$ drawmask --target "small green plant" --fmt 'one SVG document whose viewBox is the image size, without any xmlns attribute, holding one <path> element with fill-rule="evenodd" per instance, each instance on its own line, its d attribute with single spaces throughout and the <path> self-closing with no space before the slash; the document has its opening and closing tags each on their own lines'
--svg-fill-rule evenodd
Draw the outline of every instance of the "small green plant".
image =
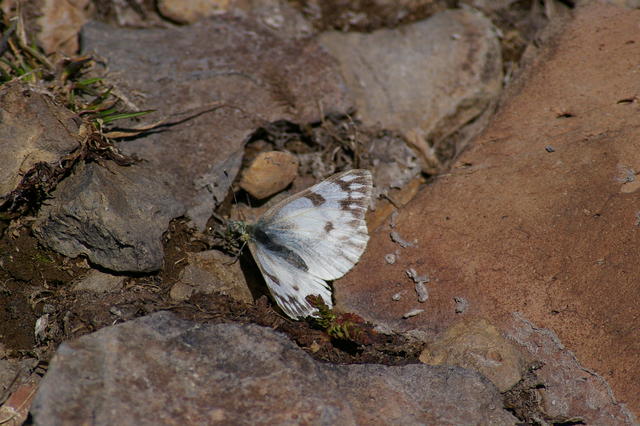
<svg viewBox="0 0 640 426">
<path fill-rule="evenodd" d="M 17 16 L 11 17 L 2 14 L 1 30 L 2 30 L 2 40 L 0 43 L 0 84 L 16 80 L 20 80 L 28 82 L 35 82 L 39 80 L 51 78 L 51 70 L 53 66 L 42 52 L 38 48 L 35 44 L 29 44 L 27 38 L 23 22 L 20 16 L 20 9 L 18 6 L 18 12 Z"/>
<path fill-rule="evenodd" d="M 34 253 L 32 257 L 34 261 L 44 264 L 50 264 L 54 263 L 53 259 L 51 258 L 46 254 L 38 251 L 39 252 Z"/>
<path fill-rule="evenodd" d="M 363 337 L 366 333 L 365 327 L 365 322 L 362 318 L 355 314 L 349 313 L 336 314 L 331 308 L 327 306 L 322 298 L 318 296 L 307 296 L 307 301 L 318 310 L 318 317 L 313 319 L 313 322 L 319 327 L 327 332 L 331 337 L 339 340 L 352 341 L 359 344 Z"/>
<path fill-rule="evenodd" d="M 148 114 L 154 110 L 136 111 L 122 111 L 119 105 L 119 98 L 113 94 L 113 88 L 107 84 L 103 77 L 89 76 L 96 61 L 90 56 L 78 56 L 60 59 L 54 64 L 34 42 L 29 40 L 21 14 L 19 2 L 15 16 L 9 16 L 0 12 L 0 29 L 2 33 L 0 44 L 0 85 L 18 81 L 38 85 L 53 95 L 59 102 L 91 123 L 97 132 L 106 132 L 104 127 L 116 121 L 139 117 Z"/>
</svg>

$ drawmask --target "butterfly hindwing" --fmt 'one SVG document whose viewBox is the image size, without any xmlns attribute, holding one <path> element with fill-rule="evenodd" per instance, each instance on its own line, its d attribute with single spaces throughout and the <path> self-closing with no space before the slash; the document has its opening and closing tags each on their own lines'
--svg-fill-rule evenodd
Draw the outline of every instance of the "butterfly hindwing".
<svg viewBox="0 0 640 426">
<path fill-rule="evenodd" d="M 372 179 L 368 170 L 351 170 L 336 175 L 282 201 L 270 209 L 251 227 L 252 251 L 274 296 L 285 312 L 304 312 L 305 316 L 313 313 L 313 309 L 305 300 L 306 294 L 321 295 L 327 304 L 331 307 L 331 292 L 325 281 L 340 278 L 356 264 L 364 250 L 369 239 L 365 219 L 365 213 L 371 199 Z"/>
<path fill-rule="evenodd" d="M 259 244 L 250 243 L 249 246 L 256 262 L 274 299 L 283 311 L 291 318 L 303 318 L 314 314 L 315 308 L 310 305 L 306 299 L 307 295 L 320 295 L 327 306 L 332 307 L 331 291 L 327 283 L 323 280 L 313 276 L 293 266 L 281 257 Z"/>
</svg>

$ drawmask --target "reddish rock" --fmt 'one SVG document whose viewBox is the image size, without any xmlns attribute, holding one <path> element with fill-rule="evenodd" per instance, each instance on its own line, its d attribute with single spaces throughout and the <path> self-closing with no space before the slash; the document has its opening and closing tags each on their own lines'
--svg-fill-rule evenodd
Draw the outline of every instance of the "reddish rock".
<svg viewBox="0 0 640 426">
<path fill-rule="evenodd" d="M 453 170 L 425 189 L 400 213 L 395 230 L 407 240 L 418 239 L 416 247 L 401 248 L 390 239 L 388 225 L 373 230 L 369 248 L 354 271 L 335 285 L 337 306 L 398 330 L 420 329 L 432 337 L 461 318 L 486 317 L 499 328 L 509 325 L 514 311 L 538 326 L 553 330 L 583 366 L 603 376 L 611 385 L 615 396 L 638 414 L 640 410 L 640 317 L 636 303 L 640 298 L 640 238 L 638 193 L 628 191 L 628 183 L 640 169 L 640 151 L 638 147 L 639 106 L 636 96 L 638 59 L 640 55 L 639 12 L 599 4 L 577 9 L 575 17 L 544 45 L 539 54 L 510 88 L 490 126 L 460 158 Z M 419 306 L 413 297 L 392 301 L 396 284 L 409 267 L 431 277 L 430 299 L 419 307 L 427 311 L 409 319 L 402 319 L 402 314 Z M 598 405 L 586 400 L 573 408 L 577 416 L 598 411 Z M 384 255 L 400 248 L 400 255 L 394 264 L 386 263 Z M 456 313 L 456 297 L 469 302 L 466 311 Z M 630 171 L 620 180 L 620 166 Z"/>
</svg>

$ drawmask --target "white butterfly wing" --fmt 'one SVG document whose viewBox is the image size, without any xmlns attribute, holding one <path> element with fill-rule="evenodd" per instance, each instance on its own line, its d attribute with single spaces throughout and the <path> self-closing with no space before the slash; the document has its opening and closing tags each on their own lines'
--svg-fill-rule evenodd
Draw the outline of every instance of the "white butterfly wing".
<svg viewBox="0 0 640 426">
<path fill-rule="evenodd" d="M 342 276 L 355 265 L 364 251 L 369 238 L 365 218 L 365 214 L 370 202 L 372 186 L 371 173 L 367 170 L 350 170 L 333 176 L 279 203 L 264 214 L 258 222 L 268 236 L 286 246 L 300 256 L 306 265 L 309 273 L 324 280 L 333 280 Z"/>
<path fill-rule="evenodd" d="M 249 246 L 253 256 L 260 269 L 273 297 L 285 314 L 292 318 L 302 318 L 313 315 L 316 310 L 305 298 L 309 295 L 320 295 L 327 306 L 332 307 L 331 290 L 325 281 L 295 267 L 278 254 L 258 243 L 251 242 Z"/>
<path fill-rule="evenodd" d="M 320 295 L 327 305 L 331 307 L 331 290 L 324 280 L 333 280 L 342 276 L 355 265 L 364 251 L 369 238 L 365 218 L 365 212 L 370 202 L 372 186 L 371 172 L 364 170 L 351 170 L 334 175 L 326 180 L 284 200 L 267 211 L 252 227 L 253 254 L 277 302 L 286 313 L 293 317 L 312 315 L 315 310 L 304 300 L 307 295 Z"/>
</svg>

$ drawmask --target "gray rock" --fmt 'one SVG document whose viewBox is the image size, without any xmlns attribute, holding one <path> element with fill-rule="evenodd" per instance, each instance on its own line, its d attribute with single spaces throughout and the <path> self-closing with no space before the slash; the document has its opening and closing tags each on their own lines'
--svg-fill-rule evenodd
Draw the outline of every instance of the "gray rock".
<svg viewBox="0 0 640 426">
<path fill-rule="evenodd" d="M 321 35 L 319 41 L 340 62 L 343 75 L 356 100 L 358 112 L 365 124 L 378 125 L 402 132 L 419 150 L 427 166 L 438 167 L 437 151 L 447 151 L 451 157 L 461 151 L 469 139 L 484 127 L 484 118 L 491 112 L 501 88 L 502 76 L 500 45 L 490 21 L 478 13 L 467 10 L 449 10 L 437 14 L 426 20 L 393 29 L 382 29 L 369 34 L 357 33 L 327 32 Z M 456 138 L 452 141 L 450 137 L 455 134 Z M 445 142 L 454 146 L 443 146 Z"/>
<path fill-rule="evenodd" d="M 139 155 L 163 172 L 163 179 L 186 207 L 188 215 L 199 229 L 203 229 L 212 211 L 221 200 L 219 194 L 225 194 L 238 171 L 244 143 L 255 130 L 271 122 L 285 120 L 303 124 L 320 120 L 323 114 L 347 112 L 352 106 L 334 60 L 312 40 L 283 40 L 250 19 L 219 16 L 189 26 L 166 29 L 118 29 L 99 23 L 91 23 L 83 28 L 84 52 L 94 52 L 107 59 L 110 79 L 116 83 L 117 92 L 139 109 L 157 109 L 155 117 L 166 118 L 175 125 L 123 145 L 123 151 Z"/>
<path fill-rule="evenodd" d="M 151 272 L 161 268 L 163 261 L 162 235 L 171 219 L 182 214 L 184 209 L 172 196 L 155 172 L 148 167 L 140 164 L 128 167 L 121 167 L 107 162 L 103 166 L 93 163 L 80 165 L 73 174 L 59 184 L 50 203 L 42 207 L 32 229 L 41 242 L 69 257 L 84 255 L 92 262 L 110 270 L 134 272 Z"/>
<path fill-rule="evenodd" d="M 29 86 L 17 83 L 1 85 L 0 92 L 0 206 L 20 183 L 25 175 L 38 163 L 42 162 L 54 165 L 64 156 L 79 148 L 78 136 L 79 125 L 73 120 L 74 114 L 70 111 L 53 103 L 49 96 L 37 92 Z"/>
<path fill-rule="evenodd" d="M 502 409 L 501 397 L 496 388 L 478 374 L 460 368 L 413 365 L 394 367 L 379 365 L 334 365 L 315 361 L 282 335 L 271 330 L 253 325 L 222 324 L 204 325 L 180 320 L 168 312 L 153 315 L 102 330 L 60 346 L 34 400 L 32 412 L 35 425 L 86 424 L 103 425 L 210 424 L 513 424 L 517 420 Z"/>
<path fill-rule="evenodd" d="M 536 326 L 519 313 L 514 313 L 505 331 L 505 336 L 530 353 L 532 357 L 541 363 L 541 367 L 535 372 L 540 383 L 544 383 L 544 387 L 535 389 L 543 411 L 547 416 L 557 419 L 569 419 L 578 415 L 586 424 L 609 425 L 638 425 L 638 420 L 626 405 L 617 401 L 609 384 L 602 376 L 580 364 L 574 353 L 565 347 L 555 333 L 551 330 Z"/>
</svg>

